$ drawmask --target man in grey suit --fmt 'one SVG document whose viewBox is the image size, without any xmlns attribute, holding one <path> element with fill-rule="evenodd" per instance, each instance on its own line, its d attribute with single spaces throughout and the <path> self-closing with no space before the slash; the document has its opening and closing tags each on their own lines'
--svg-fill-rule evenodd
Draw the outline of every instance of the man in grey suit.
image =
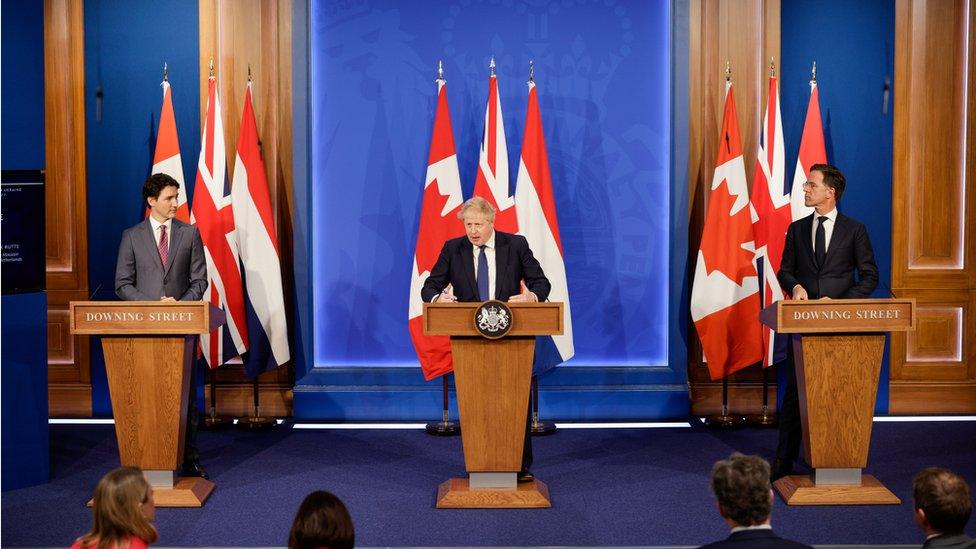
<svg viewBox="0 0 976 549">
<path fill-rule="evenodd" d="M 123 300 L 200 301 L 207 287 L 207 268 L 201 236 L 197 228 L 175 219 L 178 203 L 179 183 L 166 174 L 154 174 L 145 181 L 142 192 L 144 199 L 150 210 L 148 218 L 123 232 L 116 266 L 115 287 L 117 295 Z M 195 395 L 195 375 L 191 375 L 190 394 L 184 451 L 183 475 L 209 478 L 199 461 L 199 453 L 196 447 L 196 436 L 198 417 Z"/>
<path fill-rule="evenodd" d="M 969 487 L 961 476 L 947 469 L 933 467 L 922 470 L 913 479 L 914 520 L 927 537 L 923 549 L 941 548 L 976 549 L 976 542 L 963 532 L 972 512 L 972 497 Z"/>
</svg>

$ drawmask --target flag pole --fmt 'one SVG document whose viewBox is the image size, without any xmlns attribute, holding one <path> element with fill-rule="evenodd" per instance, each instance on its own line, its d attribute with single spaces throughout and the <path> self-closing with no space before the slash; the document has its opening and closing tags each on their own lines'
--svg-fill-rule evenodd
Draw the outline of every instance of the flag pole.
<svg viewBox="0 0 976 549">
<path fill-rule="evenodd" d="M 763 381 L 762 388 L 762 404 L 760 414 L 751 414 L 746 416 L 745 420 L 748 424 L 760 427 L 772 427 L 777 425 L 777 420 L 775 415 L 769 413 L 769 368 L 761 364 Z M 772 56 L 769 64 L 770 78 L 775 77 L 775 64 Z M 761 307 L 766 307 L 765 298 L 765 291 L 760 291 Z M 763 269 L 769 268 L 764 262 Z M 775 335 L 770 336 L 775 338 Z"/>
<path fill-rule="evenodd" d="M 532 400 L 533 410 L 530 431 L 533 436 L 544 436 L 554 434 L 557 428 L 555 423 L 547 421 L 541 421 L 539 415 L 539 403 L 538 380 L 538 376 L 533 375 L 532 380 Z"/>
<path fill-rule="evenodd" d="M 729 414 L 728 393 L 728 373 L 722 378 L 722 402 L 720 414 L 708 416 L 705 420 L 706 426 L 716 429 L 731 429 L 740 426 L 745 419 L 740 416 L 733 416 Z M 726 89 L 728 90 L 732 83 L 731 76 L 731 64 L 727 59 L 725 69 L 725 75 Z"/>
<path fill-rule="evenodd" d="M 430 435 L 437 436 L 453 436 L 460 435 L 460 427 L 457 423 L 450 420 L 449 413 L 449 387 L 448 374 L 441 375 L 442 381 L 442 420 L 439 422 L 432 422 L 427 424 L 425 428 L 426 432 Z"/>
<path fill-rule="evenodd" d="M 209 384 L 210 392 L 210 403 L 209 410 L 201 425 L 201 429 L 206 430 L 221 430 L 229 428 L 233 425 L 233 417 L 226 415 L 217 415 L 217 379 L 212 369 L 208 365 L 205 369 L 205 383 Z M 190 397 L 195 399 L 195 395 Z"/>
</svg>

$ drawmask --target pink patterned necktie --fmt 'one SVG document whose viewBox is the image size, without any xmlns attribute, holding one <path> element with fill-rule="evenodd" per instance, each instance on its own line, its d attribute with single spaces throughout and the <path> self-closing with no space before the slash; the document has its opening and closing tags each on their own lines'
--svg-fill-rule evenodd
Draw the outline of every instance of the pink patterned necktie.
<svg viewBox="0 0 976 549">
<path fill-rule="evenodd" d="M 160 228 L 161 233 L 158 245 L 159 254 L 160 256 L 162 265 L 164 269 L 167 267 L 168 259 L 168 241 L 166 227 L 165 225 L 161 225 Z"/>
</svg>

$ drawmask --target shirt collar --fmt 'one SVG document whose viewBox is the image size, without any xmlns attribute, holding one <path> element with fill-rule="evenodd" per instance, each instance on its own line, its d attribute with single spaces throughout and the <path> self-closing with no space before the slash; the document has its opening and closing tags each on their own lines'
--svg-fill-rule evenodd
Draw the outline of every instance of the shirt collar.
<svg viewBox="0 0 976 549">
<path fill-rule="evenodd" d="M 835 206 L 831 211 L 824 214 L 830 222 L 835 222 L 838 214 L 837 208 Z M 814 212 L 815 219 L 822 216 L 816 212 Z"/>
<path fill-rule="evenodd" d="M 490 249 L 495 249 L 495 240 L 497 233 L 496 231 L 493 231 L 491 237 L 485 242 L 485 246 Z"/>
<path fill-rule="evenodd" d="M 172 219 L 168 219 L 164 222 L 159 222 L 150 214 L 149 218 L 153 232 L 156 233 L 161 225 L 165 225 L 167 228 L 167 232 L 171 234 L 172 228 Z"/>
<path fill-rule="evenodd" d="M 758 530 L 772 530 L 771 523 L 766 523 L 764 524 L 748 526 L 739 526 L 732 528 L 731 533 L 736 533 L 741 531 Z"/>
</svg>

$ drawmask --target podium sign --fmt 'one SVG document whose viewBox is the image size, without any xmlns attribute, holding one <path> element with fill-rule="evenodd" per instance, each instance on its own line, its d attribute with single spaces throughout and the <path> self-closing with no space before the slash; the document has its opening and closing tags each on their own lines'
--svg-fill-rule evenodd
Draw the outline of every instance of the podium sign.
<svg viewBox="0 0 976 549">
<path fill-rule="evenodd" d="M 176 478 L 175 472 L 182 462 L 189 394 L 189 384 L 198 336 L 224 324 L 224 313 L 206 302 L 133 301 L 129 302 L 70 302 L 70 333 L 101 336 L 121 464 L 140 467 L 153 486 L 156 505 L 163 507 L 200 507 L 214 488 L 214 484 L 201 478 Z"/>
<path fill-rule="evenodd" d="M 858 504 L 899 504 L 900 500 L 871 475 L 862 475 L 861 471 L 867 464 L 877 390 L 886 332 L 915 330 L 915 299 L 876 299 L 778 301 L 760 312 L 762 322 L 777 332 L 793 334 L 792 339 L 805 459 L 815 470 L 814 478 L 796 474 L 778 479 L 774 485 L 789 505 Z"/>
</svg>

